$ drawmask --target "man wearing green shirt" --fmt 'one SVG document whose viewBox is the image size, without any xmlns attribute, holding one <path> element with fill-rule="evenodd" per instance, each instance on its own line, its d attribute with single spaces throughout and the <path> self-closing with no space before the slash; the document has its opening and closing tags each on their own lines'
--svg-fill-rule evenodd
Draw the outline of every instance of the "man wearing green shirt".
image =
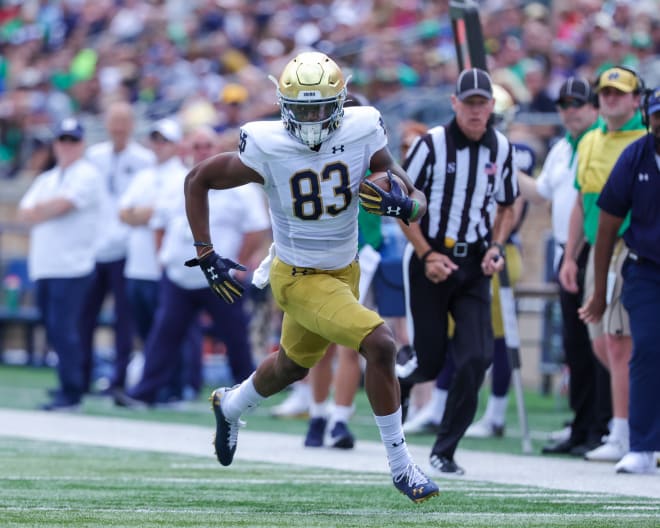
<svg viewBox="0 0 660 528">
<path fill-rule="evenodd" d="M 576 251 L 584 238 L 594 247 L 598 225 L 599 211 L 596 201 L 617 159 L 626 146 L 646 133 L 639 109 L 643 83 L 636 73 L 623 67 L 615 67 L 605 71 L 599 76 L 596 87 L 602 124 L 584 136 L 578 147 L 578 163 L 575 182 L 579 193 L 571 213 L 568 238 L 559 277 L 561 284 L 567 291 L 578 292 Z M 628 406 L 628 363 L 631 357 L 632 345 L 628 316 L 620 300 L 621 284 L 621 266 L 627 255 L 625 245 L 620 241 L 611 262 L 608 307 L 600 323 L 589 323 L 588 327 L 594 353 L 610 372 L 613 418 L 609 434 L 604 444 L 585 454 L 586 460 L 616 462 L 629 451 Z M 589 299 L 593 291 L 594 264 L 592 250 L 587 264 L 584 300 Z M 619 236 L 628 228 L 629 220 L 622 224 Z"/>
</svg>

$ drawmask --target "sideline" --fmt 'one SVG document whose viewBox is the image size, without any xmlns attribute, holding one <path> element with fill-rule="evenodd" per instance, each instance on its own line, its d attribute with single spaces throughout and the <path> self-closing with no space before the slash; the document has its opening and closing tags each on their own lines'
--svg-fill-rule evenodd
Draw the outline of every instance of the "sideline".
<svg viewBox="0 0 660 528">
<path fill-rule="evenodd" d="M 208 427 L 150 422 L 114 418 L 0 408 L 0 436 L 127 449 L 184 454 L 214 459 L 212 440 L 214 430 Z M 589 493 L 602 493 L 660 499 L 660 475 L 616 475 L 612 464 L 590 463 L 581 460 L 547 457 L 501 454 L 458 449 L 456 459 L 467 470 L 463 477 L 439 477 L 441 487 L 451 487 L 451 481 L 457 479 L 529 486 Z M 302 448 L 302 437 L 277 433 L 254 432 L 241 430 L 235 459 L 355 471 L 388 472 L 384 451 L 381 443 L 360 441 L 352 451 Z M 428 447 L 411 445 L 410 451 L 423 468 L 428 469 Z"/>
</svg>

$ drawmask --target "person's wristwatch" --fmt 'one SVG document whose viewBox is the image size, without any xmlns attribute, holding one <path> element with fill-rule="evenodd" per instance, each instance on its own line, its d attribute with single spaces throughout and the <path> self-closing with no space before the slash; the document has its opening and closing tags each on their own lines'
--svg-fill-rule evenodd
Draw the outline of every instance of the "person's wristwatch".
<svg viewBox="0 0 660 528">
<path fill-rule="evenodd" d="M 497 242 L 492 242 L 490 247 L 496 247 L 498 250 L 501 258 L 505 258 L 506 254 L 505 253 L 505 246 Z"/>
</svg>

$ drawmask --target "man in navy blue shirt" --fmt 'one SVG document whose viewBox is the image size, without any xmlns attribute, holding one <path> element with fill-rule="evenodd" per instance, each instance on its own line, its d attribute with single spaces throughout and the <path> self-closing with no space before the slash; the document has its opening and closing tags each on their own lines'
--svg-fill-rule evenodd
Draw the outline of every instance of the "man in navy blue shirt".
<svg viewBox="0 0 660 528">
<path fill-rule="evenodd" d="M 648 96 L 646 105 L 649 133 L 628 146 L 619 157 L 597 202 L 601 210 L 595 250 L 595 289 L 592 296 L 578 312 L 586 322 L 598 321 L 604 312 L 608 290 L 608 268 L 617 232 L 627 214 L 631 214 L 631 222 L 623 237 L 630 253 L 623 269 L 623 303 L 630 316 L 633 350 L 630 365 L 630 398 L 629 402 L 630 450 L 615 466 L 618 473 L 653 473 L 657 471 L 654 451 L 660 451 L 660 357 L 660 326 L 657 321 L 660 305 L 660 86 Z"/>
</svg>

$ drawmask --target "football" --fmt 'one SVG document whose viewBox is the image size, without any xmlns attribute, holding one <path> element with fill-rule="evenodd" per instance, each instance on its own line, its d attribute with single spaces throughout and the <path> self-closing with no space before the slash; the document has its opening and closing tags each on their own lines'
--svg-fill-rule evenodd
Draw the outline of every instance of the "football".
<svg viewBox="0 0 660 528">
<path fill-rule="evenodd" d="M 387 172 L 375 172 L 364 178 L 367 180 L 384 190 L 389 193 L 390 189 L 390 184 Z M 406 185 L 400 177 L 393 173 L 392 174 L 392 178 L 396 180 L 406 196 L 408 194 Z M 360 184 L 360 192 L 367 194 L 374 194 L 372 189 L 363 183 Z"/>
</svg>

